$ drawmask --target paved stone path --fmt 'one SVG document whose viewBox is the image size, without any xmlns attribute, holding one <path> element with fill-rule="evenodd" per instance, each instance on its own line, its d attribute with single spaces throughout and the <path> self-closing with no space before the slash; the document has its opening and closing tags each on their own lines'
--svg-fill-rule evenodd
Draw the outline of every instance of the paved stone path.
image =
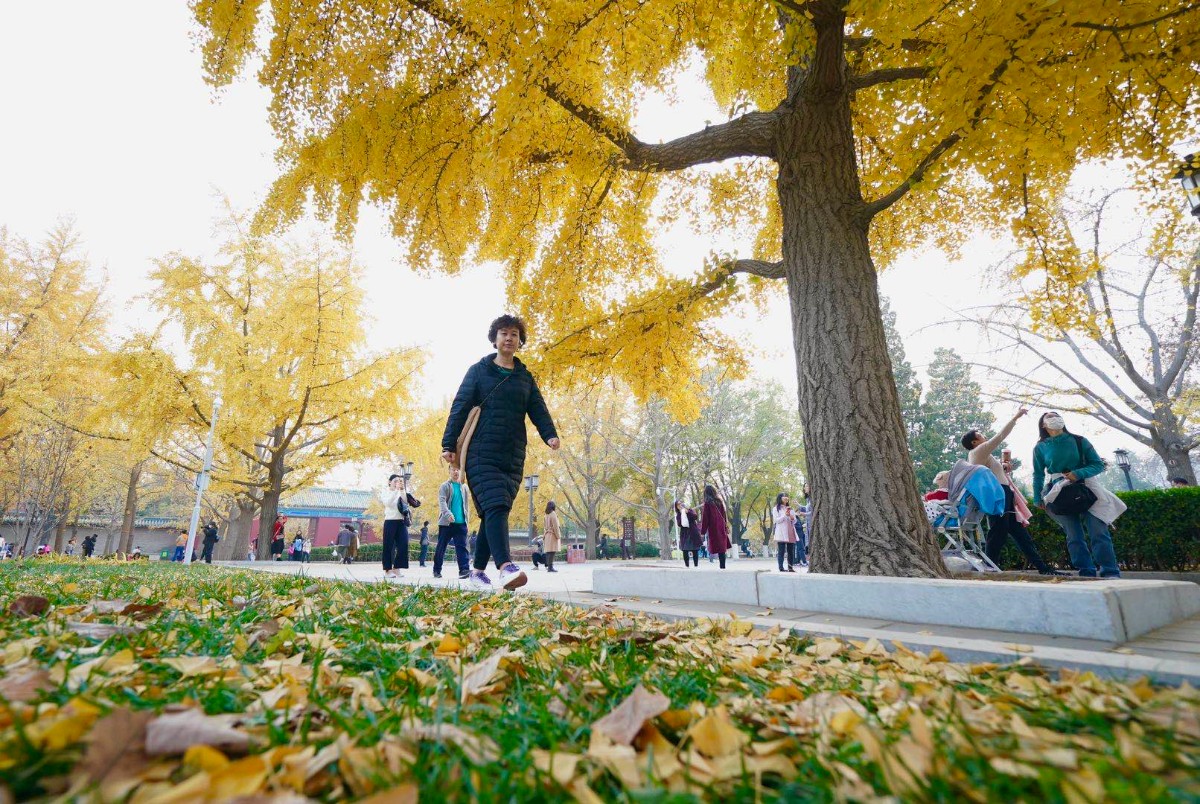
<svg viewBox="0 0 1200 804">
<path fill-rule="evenodd" d="M 1047 666 L 1077 668 L 1120 677 L 1147 675 L 1162 681 L 1200 683 L 1200 616 L 1145 634 L 1123 645 L 1092 640 L 901 622 L 720 603 L 605 596 L 592 593 L 592 569 L 597 566 L 613 566 L 621 562 L 590 562 L 580 565 L 558 565 L 554 574 L 524 566 L 531 581 L 520 591 L 579 606 L 608 605 L 670 619 L 738 616 L 765 627 L 781 626 L 801 632 L 860 640 L 898 641 L 919 651 L 938 649 L 955 661 L 1013 661 L 1027 658 Z M 324 563 L 266 562 L 226 562 L 225 566 L 356 582 L 463 587 L 454 569 L 446 566 L 443 579 L 433 579 L 431 567 L 413 566 L 398 579 L 386 580 L 378 563 L 346 565 Z M 735 566 L 739 569 L 772 569 L 775 563 L 757 559 L 740 559 Z M 637 566 L 678 566 L 679 562 L 638 561 Z M 703 565 L 696 571 L 700 584 L 704 575 L 721 570 Z"/>
</svg>

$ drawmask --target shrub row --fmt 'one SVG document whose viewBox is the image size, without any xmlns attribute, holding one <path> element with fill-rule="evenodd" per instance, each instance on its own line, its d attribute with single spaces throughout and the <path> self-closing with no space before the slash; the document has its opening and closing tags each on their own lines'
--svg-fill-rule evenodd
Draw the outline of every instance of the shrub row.
<svg viewBox="0 0 1200 804">
<path fill-rule="evenodd" d="M 1194 571 L 1200 569 L 1200 487 L 1124 492 L 1117 494 L 1129 508 L 1115 523 L 1112 531 L 1116 553 L 1121 567 L 1131 571 Z M 1068 570 L 1071 566 L 1063 530 L 1044 511 L 1034 508 L 1029 530 L 1041 555 L 1052 564 Z M 1000 565 L 1007 570 L 1024 567 L 1023 558 L 1010 541 Z"/>
</svg>

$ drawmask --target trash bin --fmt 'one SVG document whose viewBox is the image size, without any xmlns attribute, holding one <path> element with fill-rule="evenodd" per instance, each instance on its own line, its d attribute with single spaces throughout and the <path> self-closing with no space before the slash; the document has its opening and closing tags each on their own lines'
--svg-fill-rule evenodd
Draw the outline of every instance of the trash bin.
<svg viewBox="0 0 1200 804">
<path fill-rule="evenodd" d="M 575 564 L 584 563 L 586 560 L 586 550 L 583 544 L 568 545 L 567 556 L 567 564 Z"/>
<path fill-rule="evenodd" d="M 161 561 L 169 561 L 171 557 L 173 550 L 165 549 L 160 552 L 159 559 Z"/>
</svg>

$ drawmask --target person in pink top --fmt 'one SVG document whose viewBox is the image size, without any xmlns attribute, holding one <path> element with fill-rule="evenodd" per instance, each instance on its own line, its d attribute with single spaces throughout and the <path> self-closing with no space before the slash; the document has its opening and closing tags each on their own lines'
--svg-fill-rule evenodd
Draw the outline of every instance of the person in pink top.
<svg viewBox="0 0 1200 804">
<path fill-rule="evenodd" d="M 728 531 L 728 522 L 725 505 L 718 495 L 714 486 L 706 485 L 704 491 L 704 500 L 701 511 L 701 531 L 707 541 L 707 548 L 710 554 L 718 556 L 721 569 L 726 568 L 726 555 L 731 547 Z"/>
</svg>

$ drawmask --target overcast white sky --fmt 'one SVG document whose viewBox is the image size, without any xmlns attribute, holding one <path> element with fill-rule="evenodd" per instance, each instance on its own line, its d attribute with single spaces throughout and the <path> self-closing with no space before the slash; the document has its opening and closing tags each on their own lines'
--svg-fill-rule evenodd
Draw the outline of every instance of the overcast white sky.
<svg viewBox="0 0 1200 804">
<path fill-rule="evenodd" d="M 256 207 L 276 172 L 273 157 L 275 143 L 266 119 L 267 94 L 252 82 L 242 82 L 217 95 L 205 84 L 190 36 L 192 21 L 185 2 L 127 0 L 117 3 L 44 0 L 36 3 L 5 3 L 0 10 L 0 75 L 4 75 L 3 124 L 0 128 L 0 221 L 11 233 L 35 239 L 62 216 L 74 218 L 93 264 L 107 271 L 117 330 L 148 324 L 145 312 L 133 299 L 144 290 L 152 259 L 174 250 L 200 255 L 211 253 L 212 222 L 221 213 L 221 193 L 243 210 Z M 364 215 L 355 244 L 356 259 L 365 267 L 375 347 L 422 343 L 433 355 L 422 392 L 432 404 L 452 394 L 466 366 L 488 350 L 483 333 L 446 328 L 441 310 L 457 309 L 461 320 L 491 320 L 504 290 L 496 272 L 483 265 L 456 279 L 418 277 L 401 263 L 401 247 L 387 236 L 382 215 Z M 936 253 L 910 256 L 881 276 L 882 291 L 892 299 L 911 362 L 922 370 L 938 345 L 951 344 L 968 360 L 987 349 L 976 331 L 930 327 L 966 305 L 996 301 L 1000 292 L 984 271 L 1004 254 L 1004 246 L 981 237 L 955 265 Z M 721 325 L 762 345 L 755 371 L 795 389 L 787 305 L 780 301 L 764 316 L 733 317 Z M 680 107 L 645 112 L 637 123 L 646 139 L 663 139 L 691 130 L 717 117 L 700 88 L 683 88 Z M 682 270 L 694 270 L 711 248 L 726 251 L 737 246 L 666 232 L 662 246 Z M 1102 453 L 1126 444 L 1123 437 L 1101 434 L 1090 420 L 1074 428 L 1095 436 Z M 1026 455 L 1037 436 L 1031 423 L 1013 435 L 1014 452 Z M 396 299 L 420 300 L 397 315 Z"/>
</svg>

